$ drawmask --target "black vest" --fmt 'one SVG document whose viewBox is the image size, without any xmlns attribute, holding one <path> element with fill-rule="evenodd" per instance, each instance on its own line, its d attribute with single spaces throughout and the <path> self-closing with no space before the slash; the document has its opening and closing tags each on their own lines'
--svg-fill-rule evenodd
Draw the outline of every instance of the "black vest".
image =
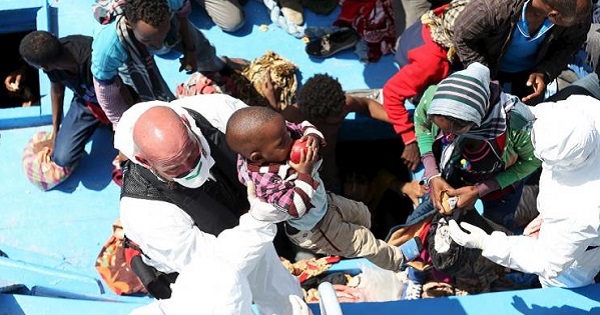
<svg viewBox="0 0 600 315">
<path fill-rule="evenodd" d="M 200 187 L 195 189 L 187 188 L 176 183 L 171 188 L 143 166 L 127 161 L 123 167 L 123 183 L 120 197 L 127 197 L 163 201 L 175 204 L 194 219 L 195 224 L 201 231 L 215 235 L 226 229 L 236 226 L 239 222 L 239 216 L 249 209 L 245 186 L 239 182 L 237 175 L 237 154 L 227 146 L 224 134 L 212 125 L 200 114 L 190 109 L 186 109 L 193 118 L 208 142 L 211 150 L 211 155 L 216 162 L 210 171 L 217 181 L 208 180 Z"/>
</svg>

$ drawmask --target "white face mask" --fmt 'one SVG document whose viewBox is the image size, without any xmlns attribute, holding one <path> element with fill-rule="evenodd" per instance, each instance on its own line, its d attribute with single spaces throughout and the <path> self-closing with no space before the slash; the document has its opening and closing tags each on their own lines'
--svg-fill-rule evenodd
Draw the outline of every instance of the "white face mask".
<svg viewBox="0 0 600 315">
<path fill-rule="evenodd" d="M 195 167 L 191 171 L 188 175 L 183 178 L 173 178 L 173 182 L 174 181 L 183 186 L 189 188 L 197 188 L 201 186 L 209 179 L 210 175 L 210 168 L 214 165 L 214 161 L 211 156 L 207 156 L 203 149 L 202 151 L 201 157 Z"/>
</svg>

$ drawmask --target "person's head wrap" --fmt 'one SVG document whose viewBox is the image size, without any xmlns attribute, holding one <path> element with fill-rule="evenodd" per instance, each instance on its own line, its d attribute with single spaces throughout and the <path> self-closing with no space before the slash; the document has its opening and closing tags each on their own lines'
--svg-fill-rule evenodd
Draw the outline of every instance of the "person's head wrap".
<svg viewBox="0 0 600 315">
<path fill-rule="evenodd" d="M 546 187 L 540 190 L 540 198 L 562 198 L 557 196 L 576 194 L 587 197 L 571 199 L 582 205 L 592 205 L 596 208 L 598 207 L 596 199 L 586 198 L 600 192 L 600 137 L 600 101 L 590 96 L 580 95 L 571 95 L 566 100 L 541 103 L 534 107 L 532 111 L 536 117 L 531 134 L 531 140 L 534 147 L 534 155 L 542 161 L 542 173 L 540 177 L 540 187 Z M 552 206 L 546 203 L 547 208 Z M 542 197 L 543 193 L 547 197 Z"/>
<path fill-rule="evenodd" d="M 432 99 L 431 104 L 427 112 L 429 115 L 433 114 L 453 117 L 454 118 L 475 123 L 479 127 L 490 106 L 490 72 L 487 67 L 479 63 L 471 63 L 466 69 L 453 73 L 439 83 L 436 91 Z"/>
</svg>

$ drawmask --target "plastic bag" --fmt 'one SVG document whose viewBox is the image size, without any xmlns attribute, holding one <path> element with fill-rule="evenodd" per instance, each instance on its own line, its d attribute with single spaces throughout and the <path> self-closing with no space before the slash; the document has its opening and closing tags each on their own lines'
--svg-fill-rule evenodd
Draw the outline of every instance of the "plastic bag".
<svg viewBox="0 0 600 315">
<path fill-rule="evenodd" d="M 374 265 L 369 265 L 361 264 L 360 267 L 362 272 L 360 283 L 358 287 L 362 289 L 366 300 L 366 302 L 378 302 L 400 300 L 401 298 L 403 285 L 402 281 L 398 278 L 398 273 L 383 269 Z"/>
</svg>

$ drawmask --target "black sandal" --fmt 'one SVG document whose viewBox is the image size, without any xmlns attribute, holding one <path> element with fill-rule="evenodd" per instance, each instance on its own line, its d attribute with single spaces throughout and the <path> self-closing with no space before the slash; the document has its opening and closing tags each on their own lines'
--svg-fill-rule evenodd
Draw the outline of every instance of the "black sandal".
<svg viewBox="0 0 600 315">
<path fill-rule="evenodd" d="M 321 37 L 313 40 L 308 43 L 305 50 L 311 56 L 319 58 L 327 58 L 341 51 L 354 47 L 360 38 L 359 34 L 353 28 L 343 28 L 332 33 L 324 35 Z"/>
</svg>

